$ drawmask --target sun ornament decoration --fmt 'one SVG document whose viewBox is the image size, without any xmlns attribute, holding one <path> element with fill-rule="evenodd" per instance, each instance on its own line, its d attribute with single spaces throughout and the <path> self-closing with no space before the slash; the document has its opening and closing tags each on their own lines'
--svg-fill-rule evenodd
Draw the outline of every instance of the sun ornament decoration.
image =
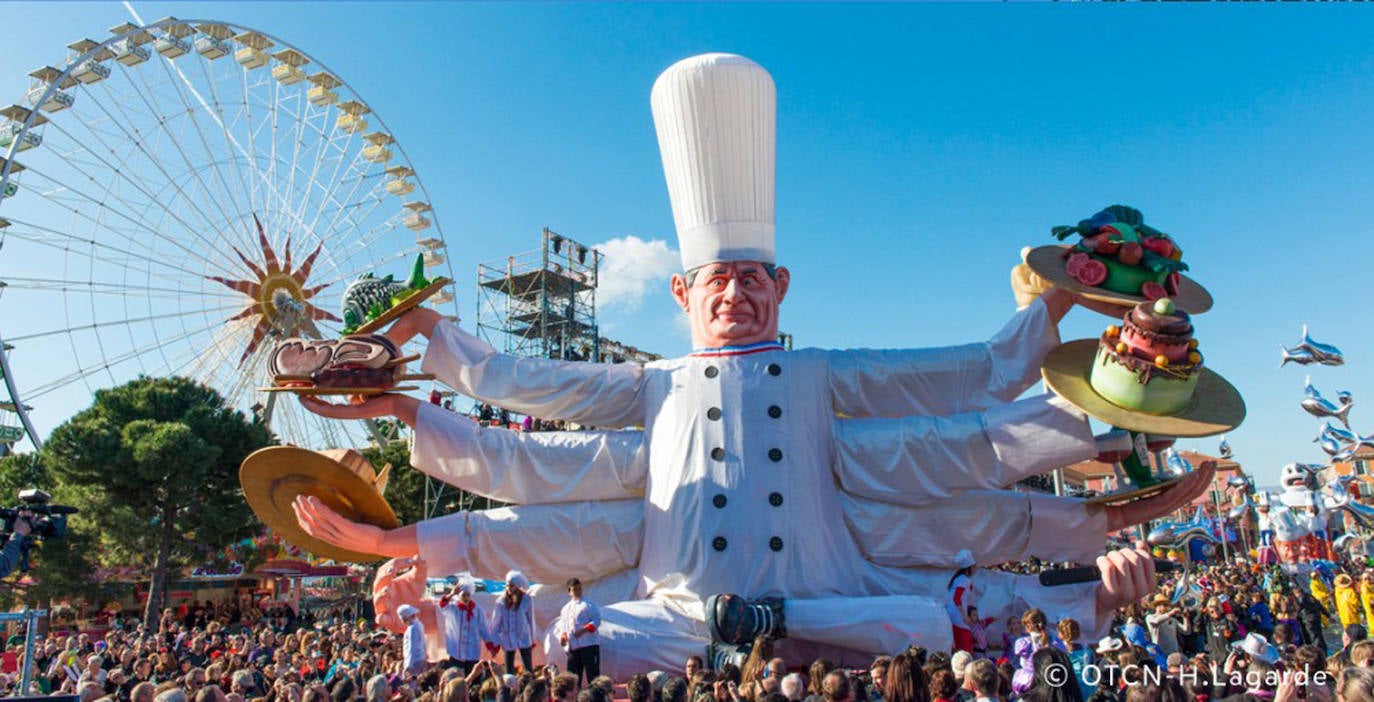
<svg viewBox="0 0 1374 702">
<path fill-rule="evenodd" d="M 302 261 L 299 269 L 292 270 L 292 252 L 289 236 L 285 245 L 283 258 L 280 263 L 255 213 L 253 217 L 258 234 L 262 265 L 256 264 L 235 247 L 230 247 L 256 278 L 232 280 L 218 276 L 205 276 L 249 297 L 249 304 L 225 322 L 258 317 L 249 341 L 238 362 L 240 367 L 267 336 L 323 338 L 314 322 L 318 320 L 341 321 L 338 317 L 312 304 L 310 300 L 329 284 L 306 287 L 314 263 L 324 246 L 322 242 Z"/>
</svg>

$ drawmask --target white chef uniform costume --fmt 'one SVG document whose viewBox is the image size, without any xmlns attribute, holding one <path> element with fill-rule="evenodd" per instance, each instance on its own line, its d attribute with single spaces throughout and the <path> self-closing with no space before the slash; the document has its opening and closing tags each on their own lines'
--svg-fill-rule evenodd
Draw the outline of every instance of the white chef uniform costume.
<svg viewBox="0 0 1374 702">
<path fill-rule="evenodd" d="M 481 427 L 431 406 L 420 406 L 412 455 L 414 467 L 460 488 L 521 506 L 444 517 L 419 523 L 420 554 L 439 572 L 498 573 L 519 564 L 538 582 L 580 577 L 603 606 L 602 659 L 611 676 L 676 665 L 705 646 L 703 599 L 714 593 L 787 597 L 785 650 L 799 661 L 820 651 L 850 666 L 913 644 L 948 650 L 952 632 L 943 604 L 952 570 L 973 562 L 988 564 L 1028 557 L 1091 562 L 1105 547 L 1106 517 L 1075 500 L 1000 490 L 1020 479 L 1097 454 L 1085 415 L 1053 396 L 1013 401 L 1039 378 L 1040 360 L 1059 340 L 1044 304 L 1036 301 L 986 343 L 925 350 L 785 351 L 775 343 L 711 349 L 642 366 L 575 363 L 508 356 L 446 322 L 435 327 L 422 368 L 463 393 L 519 412 L 604 428 L 643 427 L 636 430 L 523 434 Z M 670 68 L 654 87 L 654 107 L 686 270 L 721 259 L 772 262 L 772 81 L 747 58 L 717 54 L 689 59 Z M 1004 618 L 1036 605 L 1053 617 L 1073 616 L 1093 639 L 1111 624 L 1097 621 L 1092 585 L 1043 588 L 1031 577 L 980 573 L 980 604 L 985 615 Z"/>
<path fill-rule="evenodd" d="M 459 583 L 460 590 L 467 592 L 470 598 L 467 606 L 462 606 L 455 597 L 440 608 L 441 618 L 444 627 L 445 649 L 448 656 L 457 661 L 465 663 L 472 663 L 480 660 L 482 643 L 495 641 L 488 630 L 486 614 L 473 597 L 475 593 L 475 585 L 469 580 L 464 580 Z"/>
</svg>

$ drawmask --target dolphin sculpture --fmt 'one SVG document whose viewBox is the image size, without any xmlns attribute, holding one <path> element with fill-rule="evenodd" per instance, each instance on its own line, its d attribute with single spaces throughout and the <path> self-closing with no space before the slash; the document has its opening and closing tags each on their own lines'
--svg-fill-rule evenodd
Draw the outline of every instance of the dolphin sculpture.
<svg viewBox="0 0 1374 702">
<path fill-rule="evenodd" d="M 1348 415 L 1353 405 L 1353 394 L 1348 391 L 1341 391 L 1338 395 L 1339 405 L 1327 400 L 1315 387 L 1308 375 L 1305 385 L 1305 396 L 1301 403 L 1301 407 L 1312 416 L 1319 418 L 1333 417 L 1338 419 L 1349 429 Z"/>
</svg>

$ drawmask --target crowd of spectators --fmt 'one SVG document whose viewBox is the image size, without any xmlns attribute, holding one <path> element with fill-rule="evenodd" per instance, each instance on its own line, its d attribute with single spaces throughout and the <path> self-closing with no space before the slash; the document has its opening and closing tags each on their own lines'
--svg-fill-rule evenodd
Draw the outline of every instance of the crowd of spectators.
<svg viewBox="0 0 1374 702">
<path fill-rule="evenodd" d="M 624 681 L 599 677 L 584 685 L 571 675 L 542 667 L 506 669 L 499 661 L 484 662 L 468 671 L 443 662 L 407 672 L 399 637 L 334 610 L 307 617 L 284 607 L 265 610 L 208 604 L 167 612 L 151 632 L 129 619 L 104 632 L 41 637 L 36 649 L 30 695 L 71 694 L 86 702 L 347 702 L 351 700 L 439 702 L 1022 702 L 1209 702 L 1219 700 L 1374 702 L 1374 645 L 1365 628 L 1374 612 L 1374 576 L 1356 579 L 1340 570 L 1306 578 L 1248 564 L 1202 567 L 1194 573 L 1192 591 L 1177 605 L 1169 595 L 1176 584 L 1163 578 L 1157 595 L 1119 611 L 1110 637 L 1084 642 L 1077 621 L 1050 621 L 1037 609 L 997 625 L 986 652 L 908 650 L 876 658 L 866 670 L 840 669 L 825 660 L 793 661 L 775 656 L 773 642 L 759 639 L 742 665 L 725 664 L 710 672 L 701 658 L 688 659 L 680 670 L 644 671 Z M 0 660 L 0 694 L 16 695 L 23 656 L 23 637 L 12 636 Z M 1008 568 L 1026 572 L 1038 566 L 1027 562 Z M 1352 589 L 1359 606 L 1349 604 Z"/>
</svg>

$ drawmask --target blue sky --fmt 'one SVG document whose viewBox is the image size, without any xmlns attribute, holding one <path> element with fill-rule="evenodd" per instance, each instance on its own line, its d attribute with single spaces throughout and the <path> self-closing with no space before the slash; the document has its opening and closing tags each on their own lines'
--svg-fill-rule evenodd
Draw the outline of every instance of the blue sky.
<svg viewBox="0 0 1374 702">
<path fill-rule="evenodd" d="M 1278 344 L 1296 342 L 1302 323 L 1349 354 L 1346 367 L 1310 370 L 1322 392 L 1355 391 L 1354 429 L 1374 433 L 1374 388 L 1369 371 L 1374 339 L 1366 306 L 1371 299 L 1374 115 L 1374 15 L 1356 6 L 1205 6 L 1034 4 L 713 4 L 283 3 L 135 3 L 142 17 L 223 18 L 279 36 L 324 61 L 387 121 L 428 190 L 460 278 L 460 309 L 474 310 L 475 265 L 534 247 L 543 225 L 590 244 L 630 236 L 676 246 L 648 105 L 649 88 L 660 71 L 680 58 L 707 51 L 741 52 L 769 69 L 778 87 L 778 252 L 794 279 L 781 324 L 804 347 L 911 347 L 967 342 L 991 335 L 1013 311 L 1006 275 L 1022 246 L 1050 243 L 1048 230 L 1117 202 L 1133 205 L 1183 245 L 1195 276 L 1212 290 L 1218 305 L 1196 322 L 1207 362 L 1242 389 L 1250 419 L 1229 438 L 1245 467 L 1271 483 L 1284 462 L 1322 460 L 1312 439 L 1319 424 L 1299 409 L 1305 368 L 1278 368 Z M 10 37 L 0 61 L 0 89 L 16 99 L 27 86 L 27 70 L 62 59 L 65 44 L 129 19 L 119 3 L 19 3 L 6 6 L 26 30 Z M 672 356 L 690 347 L 659 271 L 652 271 L 643 294 L 602 304 L 600 321 L 609 336 Z M 1096 335 L 1107 319 L 1079 310 L 1063 325 L 1065 339 Z M 1215 438 L 1184 445 L 1214 453 Z"/>
</svg>

